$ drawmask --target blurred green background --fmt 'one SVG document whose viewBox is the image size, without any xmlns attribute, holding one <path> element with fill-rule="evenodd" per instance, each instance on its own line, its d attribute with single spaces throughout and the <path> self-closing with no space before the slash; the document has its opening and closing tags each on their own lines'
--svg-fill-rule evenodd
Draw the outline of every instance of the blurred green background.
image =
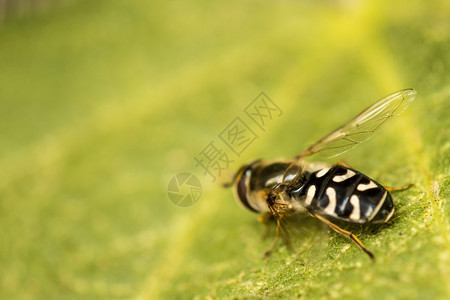
<svg viewBox="0 0 450 300">
<path fill-rule="evenodd" d="M 450 227 L 449 223 L 450 91 L 450 7 L 447 0 L 424 1 L 196 1 L 81 0 L 75 1 L 23 1 L 16 7 L 2 5 L 0 32 L 0 269 L 0 299 L 71 298 L 231 298 L 260 297 L 321 299 L 444 299 L 450 297 Z M 351 242 L 307 217 L 292 219 L 294 251 L 290 253 L 282 242 L 267 263 L 261 256 L 273 240 L 261 240 L 262 229 L 253 214 L 238 207 L 231 192 L 219 186 L 242 164 L 257 158 L 291 157 L 378 99 L 394 91 L 411 87 L 417 89 L 417 98 L 401 117 L 375 138 L 339 158 L 382 183 L 393 186 L 414 182 L 417 187 L 393 195 L 398 209 L 389 224 L 375 227 L 348 226 L 378 257 L 375 264 Z M 265 132 L 257 131 L 259 138 L 238 157 L 230 155 L 234 161 L 225 175 L 214 184 L 195 164 L 194 157 L 212 141 L 223 147 L 217 135 L 263 90 L 285 113 L 268 125 Z M 190 172 L 198 176 L 204 188 L 199 202 L 183 209 L 168 201 L 167 184 L 175 173 Z"/>
</svg>

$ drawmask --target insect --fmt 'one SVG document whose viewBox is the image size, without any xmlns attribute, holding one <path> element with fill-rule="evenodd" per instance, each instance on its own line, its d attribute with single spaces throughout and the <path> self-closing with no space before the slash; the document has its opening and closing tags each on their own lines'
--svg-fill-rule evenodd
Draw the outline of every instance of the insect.
<svg viewBox="0 0 450 300">
<path fill-rule="evenodd" d="M 345 164 L 341 162 L 334 165 L 321 162 L 307 162 L 302 159 L 318 153 L 327 154 L 329 158 L 337 156 L 350 150 L 370 138 L 393 121 L 414 99 L 417 93 L 412 89 L 405 89 L 389 95 L 370 106 L 351 120 L 318 141 L 303 151 L 293 159 L 270 161 L 257 160 L 240 168 L 233 180 L 228 186 L 232 185 L 238 202 L 251 211 L 266 214 L 259 217 L 259 221 L 264 223 L 271 218 L 275 218 L 277 225 L 277 234 L 273 243 L 265 253 L 266 258 L 276 245 L 280 238 L 282 229 L 287 235 L 286 229 L 281 221 L 283 217 L 299 213 L 306 212 L 323 222 L 337 232 L 349 238 L 374 260 L 373 255 L 354 234 L 336 225 L 332 220 L 339 220 L 351 223 L 364 224 L 378 224 L 387 222 L 392 216 L 394 212 L 394 205 L 389 191 L 402 190 L 411 187 L 412 185 L 396 188 L 384 187 L 374 180 Z"/>
</svg>

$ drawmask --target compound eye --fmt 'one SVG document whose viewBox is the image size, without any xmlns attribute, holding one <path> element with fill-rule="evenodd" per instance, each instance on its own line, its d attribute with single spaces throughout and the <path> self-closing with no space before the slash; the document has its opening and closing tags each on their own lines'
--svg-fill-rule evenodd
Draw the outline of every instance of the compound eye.
<svg viewBox="0 0 450 300">
<path fill-rule="evenodd" d="M 251 169 L 246 169 L 242 174 L 239 180 L 236 185 L 236 193 L 237 195 L 239 200 L 243 206 L 252 211 L 257 212 L 253 207 L 251 207 L 248 201 L 247 196 L 248 185 L 251 174 Z"/>
<path fill-rule="evenodd" d="M 246 177 L 246 172 L 244 172 L 241 177 L 238 183 L 237 184 L 237 188 L 236 186 L 238 196 L 240 201 L 244 203 L 247 202 L 246 191 L 247 193 L 246 181 L 247 175 Z"/>
</svg>

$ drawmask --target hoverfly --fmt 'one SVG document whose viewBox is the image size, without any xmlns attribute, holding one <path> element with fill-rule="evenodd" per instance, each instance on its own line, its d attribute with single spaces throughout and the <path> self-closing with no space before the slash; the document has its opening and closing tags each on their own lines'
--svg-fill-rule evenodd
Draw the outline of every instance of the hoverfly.
<svg viewBox="0 0 450 300">
<path fill-rule="evenodd" d="M 384 187 L 374 180 L 343 163 L 332 164 L 319 162 L 307 162 L 302 159 L 318 153 L 326 153 L 329 158 L 334 157 L 350 150 L 371 137 L 389 124 L 409 106 L 417 94 L 413 89 L 405 89 L 389 95 L 373 104 L 348 122 L 303 151 L 293 159 L 266 162 L 261 160 L 257 160 L 240 168 L 233 180 L 228 186 L 234 185 L 234 192 L 238 202 L 251 211 L 266 214 L 259 217 L 259 221 L 263 223 L 270 218 L 275 218 L 277 224 L 276 237 L 270 248 L 263 254 L 266 258 L 276 245 L 280 238 L 282 229 L 287 235 L 286 229 L 281 222 L 283 217 L 299 213 L 306 212 L 323 222 L 337 232 L 349 238 L 374 260 L 374 256 L 355 235 L 333 223 L 332 219 L 359 224 L 373 224 L 386 223 L 392 216 L 394 212 L 394 205 L 389 191 L 402 190 L 411 187 L 412 185 L 396 188 Z"/>
</svg>

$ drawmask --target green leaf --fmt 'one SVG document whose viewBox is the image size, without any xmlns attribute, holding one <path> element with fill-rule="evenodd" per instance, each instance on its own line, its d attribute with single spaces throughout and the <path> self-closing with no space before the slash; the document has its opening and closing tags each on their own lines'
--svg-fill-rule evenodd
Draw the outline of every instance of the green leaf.
<svg viewBox="0 0 450 300">
<path fill-rule="evenodd" d="M 118 0 L 114 1 L 78 1 L 21 17 L 5 18 L 0 29 L 0 133 L 0 225 L 2 229 L 0 240 L 0 298 L 250 298 L 447 299 L 450 294 L 450 227 L 449 223 L 450 97 L 449 77 L 450 29 L 447 1 L 441 0 L 425 5 L 418 1 L 312 1 L 212 1 L 148 3 Z M 418 93 L 415 102 L 386 130 L 339 158 L 388 187 L 416 183 L 415 188 L 393 194 L 397 210 L 389 223 L 378 226 L 341 225 L 355 234 L 377 256 L 374 263 L 349 240 L 329 230 L 317 220 L 301 215 L 289 219 L 293 249 L 291 253 L 281 241 L 267 262 L 262 256 L 274 237 L 274 225 L 268 239 L 260 240 L 263 230 L 255 214 L 238 207 L 230 190 L 221 187 L 241 165 L 259 159 L 292 158 L 308 145 L 345 122 L 378 99 L 403 88 L 414 88 Z M 199 178 L 203 189 L 197 204 L 185 208 L 175 206 L 167 195 L 169 181 L 178 173 L 191 173 Z M 194 159 L 212 142 L 234 161 L 213 184 Z M 259 137 L 237 156 L 220 138 L 229 124 L 238 117 Z M 245 113 L 245 109 L 262 91 L 284 112 L 260 129 Z"/>
</svg>

